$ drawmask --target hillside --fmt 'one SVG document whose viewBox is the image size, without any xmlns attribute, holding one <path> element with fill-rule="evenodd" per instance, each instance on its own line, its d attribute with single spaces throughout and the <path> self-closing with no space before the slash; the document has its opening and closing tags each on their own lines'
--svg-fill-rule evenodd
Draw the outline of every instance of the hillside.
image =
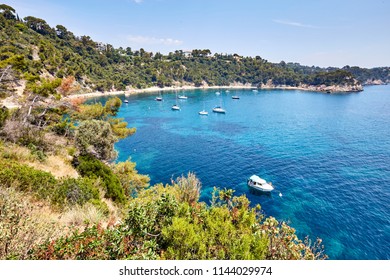
<svg viewBox="0 0 390 280">
<path fill-rule="evenodd" d="M 16 89 L 19 94 L 31 92 L 47 95 L 60 92 L 55 90 L 64 78 L 73 79 L 61 89 L 63 95 L 81 91 L 105 91 L 147 88 L 155 86 L 162 87 L 186 85 L 201 86 L 227 86 L 233 84 L 251 85 L 258 87 L 282 86 L 308 88 L 325 91 L 362 91 L 361 84 L 378 83 L 388 83 L 390 68 L 363 69 L 358 67 L 330 68 L 308 67 L 293 63 L 271 63 L 259 56 L 253 57 L 244 57 L 237 54 L 212 54 L 210 50 L 193 50 L 189 52 L 178 50 L 167 55 L 149 52 L 143 49 L 133 51 L 130 47 L 124 48 L 115 48 L 111 45 L 93 41 L 89 36 L 76 36 L 63 25 L 49 26 L 44 20 L 30 16 L 20 19 L 13 8 L 3 4 L 0 9 L 0 52 L 1 94 L 3 98 L 14 94 Z"/>
</svg>

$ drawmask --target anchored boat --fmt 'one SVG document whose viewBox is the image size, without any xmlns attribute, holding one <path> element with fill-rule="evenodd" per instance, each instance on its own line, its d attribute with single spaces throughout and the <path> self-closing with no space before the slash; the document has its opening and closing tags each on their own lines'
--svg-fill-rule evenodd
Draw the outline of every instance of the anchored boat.
<svg viewBox="0 0 390 280">
<path fill-rule="evenodd" d="M 274 188 L 271 183 L 268 183 L 263 179 L 256 175 L 252 175 L 248 180 L 247 183 L 248 187 L 250 187 L 257 190 L 265 192 L 270 192 L 275 189 Z"/>
</svg>

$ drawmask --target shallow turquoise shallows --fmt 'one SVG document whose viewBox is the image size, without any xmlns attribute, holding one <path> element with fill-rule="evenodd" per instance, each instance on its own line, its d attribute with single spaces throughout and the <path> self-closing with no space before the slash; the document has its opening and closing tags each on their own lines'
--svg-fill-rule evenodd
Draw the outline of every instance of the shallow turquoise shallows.
<svg viewBox="0 0 390 280">
<path fill-rule="evenodd" d="M 153 100 L 158 94 L 143 94 L 126 97 L 130 103 L 122 105 L 119 116 L 125 118 L 131 127 L 137 127 L 136 134 L 117 143 L 116 148 L 119 152 L 119 162 L 130 158 L 136 162 L 139 172 L 150 175 L 152 184 L 159 182 L 168 183 L 173 179 L 190 171 L 195 172 L 203 184 L 201 200 L 209 202 L 213 186 L 233 188 L 236 195 L 245 194 L 254 205 L 260 203 L 265 214 L 287 222 L 297 229 L 299 237 L 322 238 L 327 253 L 331 259 L 390 259 L 390 86 L 367 86 L 364 92 L 348 94 L 326 94 L 293 90 L 217 90 L 196 90 L 177 93 L 188 95 L 188 100 L 176 99 L 176 92 L 162 92 L 163 102 Z M 246 181 L 253 173 L 271 182 L 276 187 L 270 196 L 251 193 L 246 185 Z M 212 108 L 217 105 L 226 109 L 226 114 L 213 113 Z M 204 108 L 209 112 L 209 116 L 202 116 L 197 113 Z M 181 107 L 180 112 L 170 109 L 175 103 Z M 241 99 L 231 99 L 235 94 Z"/>
</svg>

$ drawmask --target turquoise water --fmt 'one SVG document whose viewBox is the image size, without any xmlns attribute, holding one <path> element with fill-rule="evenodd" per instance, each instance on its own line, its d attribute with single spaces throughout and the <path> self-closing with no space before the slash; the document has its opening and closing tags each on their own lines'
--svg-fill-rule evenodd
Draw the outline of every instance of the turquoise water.
<svg viewBox="0 0 390 280">
<path fill-rule="evenodd" d="M 215 94 L 216 90 L 202 90 L 186 91 L 189 100 L 175 100 L 175 93 L 162 93 L 164 102 L 154 101 L 155 95 L 143 94 L 126 97 L 130 102 L 122 106 L 119 116 L 125 118 L 129 125 L 137 128 L 137 134 L 116 144 L 116 148 L 119 152 L 118 160 L 123 161 L 130 157 L 136 162 L 139 172 L 151 175 L 152 183 L 162 182 L 169 183 L 171 179 L 191 171 L 195 172 L 203 184 L 201 199 L 208 202 L 213 186 L 232 188 L 237 195 L 244 194 L 255 204 L 260 203 L 265 214 L 288 222 L 297 229 L 299 237 L 322 238 L 330 259 L 390 259 L 390 114 L 390 86 L 366 87 L 364 92 L 344 95 L 333 95 L 310 92 L 277 90 L 260 90 L 256 92 L 249 90 L 220 90 L 220 95 Z M 250 193 L 246 185 L 246 181 L 254 173 L 272 182 L 276 189 L 270 196 Z M 222 105 L 227 111 L 226 115 L 213 113 L 211 109 L 216 105 Z M 204 105 L 210 116 L 197 115 Z M 177 102 L 181 107 L 181 111 L 172 111 L 171 106 Z M 240 95 L 240 100 L 232 100 L 231 95 Z"/>
</svg>

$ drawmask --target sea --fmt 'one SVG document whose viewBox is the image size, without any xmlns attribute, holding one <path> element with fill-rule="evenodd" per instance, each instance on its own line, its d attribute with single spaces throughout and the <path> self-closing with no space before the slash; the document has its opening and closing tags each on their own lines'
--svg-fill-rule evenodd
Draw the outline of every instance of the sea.
<svg viewBox="0 0 390 280">
<path fill-rule="evenodd" d="M 329 94 L 299 90 L 203 89 L 140 94 L 120 97 L 122 101 L 127 100 L 120 109 L 118 116 L 128 122 L 129 126 L 137 129 L 135 134 L 118 142 L 115 146 L 119 153 L 118 162 L 130 159 L 136 163 L 139 172 L 150 176 L 151 184 L 168 183 L 180 176 L 192 171 L 202 181 L 201 200 L 209 204 L 213 187 L 233 189 L 236 195 L 246 195 L 253 206 L 260 204 L 264 215 L 276 217 L 280 221 L 284 221 L 296 229 L 299 238 L 322 239 L 326 254 L 333 260 L 390 260 L 390 85 L 365 87 L 363 92 L 343 94 Z M 270 195 L 253 192 L 246 185 L 247 179 L 254 173 L 269 182 L 276 188 Z M 221 106 L 226 110 L 225 114 L 211 112 L 214 106 Z M 204 109 L 209 112 L 209 116 L 202 116 L 197 113 Z M 182 109 L 176 112 L 170 108 L 176 103 Z M 105 97 L 89 101 L 105 102 Z M 189 99 L 178 99 L 178 95 L 186 95 Z M 163 101 L 155 101 L 156 96 L 162 96 Z M 231 99 L 236 95 L 240 99 Z"/>
</svg>

